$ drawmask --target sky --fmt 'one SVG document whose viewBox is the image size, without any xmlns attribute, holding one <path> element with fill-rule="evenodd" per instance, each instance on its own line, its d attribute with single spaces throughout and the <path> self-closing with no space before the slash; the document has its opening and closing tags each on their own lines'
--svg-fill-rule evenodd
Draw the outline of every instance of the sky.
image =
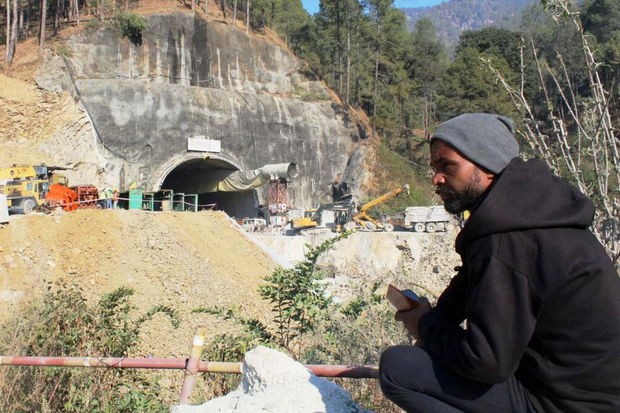
<svg viewBox="0 0 620 413">
<path fill-rule="evenodd" d="M 444 2 L 448 0 L 394 0 L 394 6 L 397 8 L 409 8 L 424 7 L 433 6 Z M 319 0 L 301 0 L 304 7 L 310 14 L 314 14 L 318 12 L 319 6 Z"/>
</svg>

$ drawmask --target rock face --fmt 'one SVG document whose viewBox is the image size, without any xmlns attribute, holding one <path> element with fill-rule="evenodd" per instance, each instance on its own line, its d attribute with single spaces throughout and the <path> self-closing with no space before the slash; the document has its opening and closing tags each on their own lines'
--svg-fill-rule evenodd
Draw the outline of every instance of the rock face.
<svg viewBox="0 0 620 413">
<path fill-rule="evenodd" d="M 258 412 L 285 413 L 312 413 L 327 412 L 340 413 L 369 412 L 353 402 L 350 395 L 343 389 L 334 383 L 314 375 L 302 365 L 284 354 L 272 349 L 260 346 L 246 353 L 242 370 L 244 377 L 238 388 L 227 395 L 210 401 L 200 406 L 177 406 L 172 409 L 172 413 L 241 413 Z"/>
<path fill-rule="evenodd" d="M 271 42 L 224 24 L 207 21 L 186 13 L 147 16 L 148 24 L 139 46 L 133 44 L 108 27 L 74 36 L 68 43 L 69 57 L 50 58 L 38 79 L 39 85 L 52 90 L 69 87 L 80 98 L 92 121 L 105 158 L 103 167 L 109 184 L 123 189 L 134 183 L 148 190 L 173 187 L 183 180 L 186 193 L 188 181 L 216 179 L 227 171 L 260 169 L 265 164 L 296 162 L 302 175 L 288 185 L 291 204 L 299 206 L 313 205 L 326 200 L 328 185 L 339 172 L 357 191 L 366 178 L 364 164 L 365 152 L 363 128 L 350 118 L 344 108 L 330 99 L 328 90 L 319 82 L 310 80 L 303 75 L 304 67 L 292 54 Z M 203 137 L 217 141 L 221 148 L 206 152 L 188 151 L 188 138 Z M 257 202 L 266 203 L 266 195 L 259 191 Z"/>
</svg>

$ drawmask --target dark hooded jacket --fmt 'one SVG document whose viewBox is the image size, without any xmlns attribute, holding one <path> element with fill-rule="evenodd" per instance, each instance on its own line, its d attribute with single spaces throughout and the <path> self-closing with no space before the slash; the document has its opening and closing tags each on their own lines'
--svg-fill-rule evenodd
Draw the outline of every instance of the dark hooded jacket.
<svg viewBox="0 0 620 413">
<path fill-rule="evenodd" d="M 589 230 L 595 212 L 592 202 L 567 182 L 553 175 L 542 161 L 514 158 L 496 180 L 472 213 L 456 241 L 456 249 L 462 259 L 462 266 L 432 311 L 423 316 L 418 326 L 420 337 L 429 353 L 451 371 L 474 380 L 487 383 L 501 383 L 514 374 L 526 386 L 538 411 L 545 412 L 620 412 L 620 278 L 604 249 Z"/>
</svg>

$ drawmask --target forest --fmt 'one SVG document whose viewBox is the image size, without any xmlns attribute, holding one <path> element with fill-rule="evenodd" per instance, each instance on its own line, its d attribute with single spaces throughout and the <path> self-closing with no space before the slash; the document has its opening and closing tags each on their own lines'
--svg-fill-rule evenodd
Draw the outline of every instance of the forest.
<svg viewBox="0 0 620 413">
<path fill-rule="evenodd" d="M 620 193 L 619 189 L 620 161 L 617 136 L 620 89 L 620 2 L 613 0 L 542 0 L 524 9 L 516 29 L 490 27 L 462 32 L 453 53 L 448 52 L 431 20 L 422 17 L 410 31 L 405 13 L 394 7 L 392 0 L 321 0 L 319 12 L 311 16 L 303 8 L 300 0 L 217 0 L 225 19 L 238 19 L 256 31 L 270 30 L 277 33 L 295 53 L 307 63 L 307 75 L 323 80 L 338 94 L 345 105 L 366 111 L 372 124 L 372 134 L 386 147 L 408 160 L 417 161 L 416 148 L 426 141 L 432 128 L 439 122 L 463 112 L 481 111 L 505 114 L 515 119 L 525 156 L 544 158 L 554 171 L 572 181 L 597 204 L 596 230 L 600 238 L 606 240 L 614 258 L 618 259 Z M 63 25 L 74 24 L 86 10 L 100 21 L 116 24 L 126 36 L 137 41 L 145 22 L 131 12 L 131 0 L 58 0 L 54 1 L 6 0 L 3 9 L 6 24 L 0 35 L 7 44 L 5 60 L 9 65 L 20 40 L 28 36 L 38 36 L 41 47 L 45 45 L 45 36 L 54 36 Z M 196 0 L 191 0 L 188 8 L 207 7 Z"/>
</svg>

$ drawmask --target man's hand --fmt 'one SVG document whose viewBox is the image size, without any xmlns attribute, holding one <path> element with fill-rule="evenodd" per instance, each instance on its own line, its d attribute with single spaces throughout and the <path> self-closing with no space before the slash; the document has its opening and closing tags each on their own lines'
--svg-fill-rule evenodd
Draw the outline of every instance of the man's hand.
<svg viewBox="0 0 620 413">
<path fill-rule="evenodd" d="M 395 314 L 395 320 L 403 322 L 405 327 L 414 338 L 419 339 L 418 332 L 418 325 L 419 321 L 424 314 L 431 310 L 431 306 L 429 302 L 425 297 L 421 297 L 419 301 L 419 305 L 417 307 L 407 311 L 400 311 Z"/>
</svg>

